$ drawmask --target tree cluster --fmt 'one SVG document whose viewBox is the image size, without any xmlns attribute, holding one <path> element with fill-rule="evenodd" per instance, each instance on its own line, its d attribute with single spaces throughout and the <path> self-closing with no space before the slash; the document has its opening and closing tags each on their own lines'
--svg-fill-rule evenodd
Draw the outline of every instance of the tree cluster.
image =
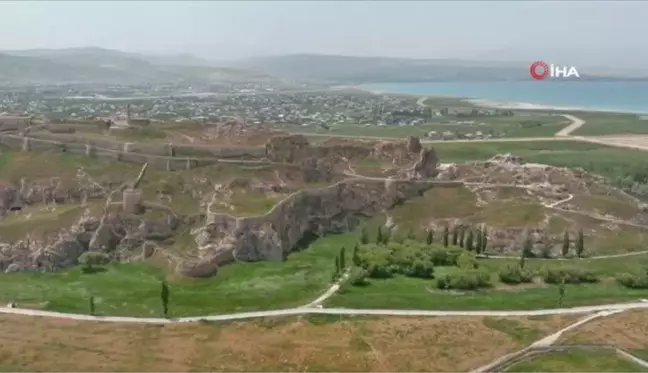
<svg viewBox="0 0 648 373">
<path fill-rule="evenodd" d="M 557 268 L 546 268 L 542 274 L 544 282 L 548 284 L 558 284 L 563 283 L 568 284 L 591 283 L 598 282 L 598 278 L 595 273 L 587 269 L 572 267 L 561 267 Z"/>
<path fill-rule="evenodd" d="M 643 272 L 639 273 L 625 273 L 617 276 L 616 281 L 623 286 L 632 289 L 648 289 L 648 267 Z"/>
</svg>

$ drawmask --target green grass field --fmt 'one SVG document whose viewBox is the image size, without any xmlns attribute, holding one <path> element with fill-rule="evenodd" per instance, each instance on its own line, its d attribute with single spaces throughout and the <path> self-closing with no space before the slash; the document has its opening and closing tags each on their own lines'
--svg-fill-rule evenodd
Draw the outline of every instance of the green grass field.
<svg viewBox="0 0 648 373">
<path fill-rule="evenodd" d="M 572 135 L 585 136 L 620 134 L 648 134 L 648 119 L 643 119 L 644 115 L 617 113 L 591 112 L 575 112 L 574 115 L 586 121 L 582 127 L 572 133 Z"/>
<path fill-rule="evenodd" d="M 434 117 L 429 123 L 413 126 L 368 126 L 353 124 L 346 124 L 332 125 L 329 131 L 318 126 L 281 126 L 280 129 L 291 132 L 352 136 L 388 137 L 425 136 L 431 131 L 443 132 L 448 131 L 459 133 L 474 133 L 478 131 L 485 133 L 492 131 L 502 137 L 527 137 L 552 136 L 570 122 L 566 118 L 554 115 L 533 114 L 535 115 L 506 117 L 507 116 L 495 117 L 460 118 L 446 117 Z M 464 122 L 472 121 L 482 124 L 476 125 L 451 122 Z M 540 125 L 524 127 L 522 123 L 531 123 L 536 123 Z"/>
<path fill-rule="evenodd" d="M 264 262 L 233 264 L 223 267 L 215 277 L 206 279 L 168 279 L 171 292 L 170 312 L 173 317 L 225 313 L 299 306 L 313 300 L 331 284 L 334 258 L 342 245 L 349 245 L 357 239 L 350 234 L 328 236 L 317 241 L 306 250 L 292 254 L 287 262 Z M 97 314 L 107 315 L 161 316 L 160 287 L 165 272 L 151 264 L 139 262 L 108 265 L 105 272 L 85 274 L 78 267 L 51 273 L 23 273 L 0 274 L 0 302 L 15 302 L 20 306 L 67 312 L 87 313 L 90 294 L 95 297 Z"/>
<path fill-rule="evenodd" d="M 436 150 L 441 162 L 462 162 L 487 159 L 497 154 L 510 153 L 522 157 L 525 161 L 565 167 L 579 167 L 591 172 L 612 179 L 623 176 L 626 171 L 640 168 L 644 170 L 648 157 L 648 152 L 638 150 L 610 147 L 597 144 L 585 143 L 574 141 L 548 141 L 522 142 L 504 142 L 446 143 L 436 143 L 431 145 Z"/>
<path fill-rule="evenodd" d="M 331 307 L 384 309 L 385 308 L 410 309 L 446 309 L 489 310 L 559 308 L 559 291 L 558 286 L 546 284 L 538 280 L 531 284 L 513 285 L 502 284 L 498 278 L 499 269 L 518 262 L 511 259 L 480 259 L 477 264 L 490 273 L 493 287 L 477 291 L 455 292 L 438 290 L 433 279 L 424 279 L 399 276 L 388 279 L 370 279 L 366 286 L 346 286 L 327 301 L 326 306 Z M 575 259 L 564 261 L 532 259 L 527 259 L 525 267 L 539 276 L 547 268 L 576 267 L 589 270 L 596 274 L 600 281 L 593 284 L 575 284 L 567 285 L 562 307 L 569 307 L 637 300 L 646 296 L 646 291 L 625 288 L 614 281 L 614 276 L 626 272 L 639 272 L 648 267 L 648 254 L 630 257 L 599 260 L 593 259 Z M 454 269 L 452 267 L 435 267 L 435 277 Z"/>
<path fill-rule="evenodd" d="M 507 369 L 507 372 L 644 372 L 647 370 L 628 360 L 622 358 L 612 351 L 600 351 L 574 350 L 572 351 L 556 352 L 533 357 L 528 360 L 517 363 Z"/>
</svg>

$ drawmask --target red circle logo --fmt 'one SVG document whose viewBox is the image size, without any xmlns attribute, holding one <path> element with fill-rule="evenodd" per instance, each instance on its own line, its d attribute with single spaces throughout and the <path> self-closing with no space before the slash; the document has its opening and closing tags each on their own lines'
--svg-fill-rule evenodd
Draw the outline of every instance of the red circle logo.
<svg viewBox="0 0 648 373">
<path fill-rule="evenodd" d="M 532 77 L 537 80 L 541 80 L 545 78 L 549 75 L 549 65 L 542 61 L 537 61 L 532 64 L 531 65 L 529 70 Z"/>
</svg>

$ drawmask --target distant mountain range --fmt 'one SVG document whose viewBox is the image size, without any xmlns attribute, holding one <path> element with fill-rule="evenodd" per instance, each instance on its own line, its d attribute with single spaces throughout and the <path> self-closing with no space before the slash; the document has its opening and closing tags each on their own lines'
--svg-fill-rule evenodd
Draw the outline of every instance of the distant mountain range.
<svg viewBox="0 0 648 373">
<path fill-rule="evenodd" d="M 71 49 L 49 49 L 10 51 L 0 52 L 0 83 L 19 84 L 98 83 L 130 84 L 160 82 L 201 82 L 264 81 L 272 79 L 264 75 L 229 67 L 218 67 L 208 61 L 189 55 L 145 55 L 98 48 L 73 48 Z"/>
<path fill-rule="evenodd" d="M 251 58 L 239 61 L 232 65 L 245 69 L 260 72 L 275 76 L 328 81 L 332 83 L 345 84 L 400 82 L 487 81 L 505 81 L 530 80 L 529 67 L 532 61 L 528 63 L 437 59 L 411 59 L 372 57 L 359 57 L 327 55 L 302 54 Z M 614 74 L 607 72 L 601 74 L 599 69 L 585 69 L 580 70 L 580 80 L 628 80 L 645 79 Z"/>
<path fill-rule="evenodd" d="M 110 83 L 115 84 L 167 83 L 177 82 L 190 83 L 243 82 L 276 82 L 280 80 L 305 81 L 342 85 L 393 82 L 492 81 L 530 80 L 527 63 L 433 59 L 414 59 L 371 57 L 361 57 L 309 54 L 257 57 L 227 63 L 211 61 L 189 54 L 152 55 L 89 47 L 65 49 L 41 49 L 14 51 L 0 51 L 0 84 Z M 641 78 L 613 75 L 610 71 L 580 70 L 581 80 L 635 80 Z"/>
</svg>

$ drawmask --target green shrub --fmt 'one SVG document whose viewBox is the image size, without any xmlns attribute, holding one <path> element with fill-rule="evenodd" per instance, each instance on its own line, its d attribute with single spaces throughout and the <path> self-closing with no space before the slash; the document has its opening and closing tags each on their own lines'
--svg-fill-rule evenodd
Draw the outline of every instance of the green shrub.
<svg viewBox="0 0 648 373">
<path fill-rule="evenodd" d="M 648 289 L 648 275 L 644 274 L 638 274 L 624 273 L 617 276 L 616 281 L 621 285 L 628 288 L 633 289 Z"/>
<path fill-rule="evenodd" d="M 351 270 L 349 277 L 349 283 L 354 286 L 364 286 L 368 284 L 367 277 L 368 277 L 368 273 L 365 269 L 358 267 L 353 267 Z"/>
<path fill-rule="evenodd" d="M 510 264 L 503 268 L 499 270 L 499 278 L 501 282 L 508 284 L 516 284 L 527 283 L 532 282 L 533 278 L 532 272 L 523 269 L 518 265 Z"/>
<path fill-rule="evenodd" d="M 452 248 L 438 247 L 432 247 L 429 252 L 430 259 L 435 266 L 456 266 L 458 261 L 459 256 L 464 252 L 463 249 L 456 247 Z"/>
<path fill-rule="evenodd" d="M 543 277 L 544 282 L 550 284 L 558 284 L 563 281 L 568 284 L 589 283 L 594 283 L 598 281 L 595 273 L 589 270 L 579 268 L 567 267 L 560 268 L 550 268 L 545 270 Z"/>
<path fill-rule="evenodd" d="M 477 260 L 475 255 L 471 252 L 463 251 L 459 256 L 456 261 L 456 265 L 460 268 L 465 269 L 476 269 L 478 266 Z"/>
<path fill-rule="evenodd" d="M 363 268 L 365 269 L 369 277 L 374 278 L 391 278 L 395 273 L 388 260 L 387 257 L 379 257 L 377 256 L 372 259 L 368 260 Z"/>
<path fill-rule="evenodd" d="M 105 265 L 109 263 L 110 259 L 108 255 L 102 252 L 87 251 L 82 253 L 77 260 L 79 264 L 86 266 L 96 266 Z"/>
<path fill-rule="evenodd" d="M 417 259 L 412 262 L 402 267 L 401 266 L 402 274 L 410 277 L 425 278 L 434 278 L 434 266 L 432 262 L 428 260 Z"/>
<path fill-rule="evenodd" d="M 476 290 L 480 288 L 490 287 L 492 285 L 490 275 L 488 272 L 482 270 L 470 269 L 465 270 L 453 271 L 438 277 L 436 283 L 437 288 L 447 290 L 451 289 L 460 290 Z"/>
<path fill-rule="evenodd" d="M 410 277 L 429 278 L 433 277 L 434 269 L 434 263 L 431 257 L 431 251 L 426 245 L 415 241 L 407 240 L 402 243 L 392 241 L 385 245 L 380 245 L 372 244 L 361 246 L 358 251 L 359 261 L 359 265 L 366 271 L 368 276 L 372 278 L 389 278 L 397 274 L 399 274 Z"/>
<path fill-rule="evenodd" d="M 96 272 L 97 267 L 108 264 L 110 262 L 110 258 L 107 254 L 100 252 L 86 251 L 77 258 L 77 262 L 83 266 L 82 268 L 83 272 L 88 273 Z"/>
</svg>

